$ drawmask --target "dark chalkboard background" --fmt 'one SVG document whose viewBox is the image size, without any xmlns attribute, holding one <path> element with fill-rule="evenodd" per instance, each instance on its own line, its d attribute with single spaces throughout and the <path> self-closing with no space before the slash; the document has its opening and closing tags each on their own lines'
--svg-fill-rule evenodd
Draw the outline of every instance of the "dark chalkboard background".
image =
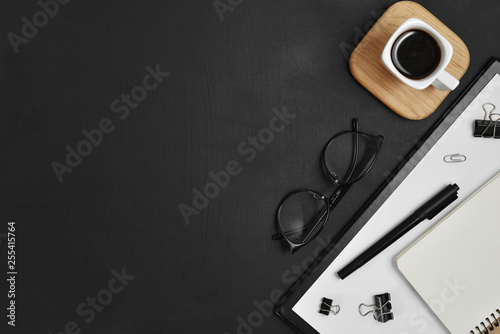
<svg viewBox="0 0 500 334">
<path fill-rule="evenodd" d="M 0 6 L 0 102 L 3 116 L 0 125 L 1 150 L 0 245 L 3 273 L 7 279 L 7 222 L 15 221 L 15 298 L 8 298 L 9 284 L 1 279 L 2 333 L 286 333 L 294 331 L 268 311 L 269 301 L 276 298 L 296 280 L 323 239 L 339 231 L 461 93 L 490 58 L 500 51 L 500 3 L 496 1 L 419 1 L 460 36 L 471 50 L 471 64 L 461 83 L 433 115 L 423 121 L 409 121 L 394 114 L 359 85 L 348 72 L 348 54 L 390 1 L 280 0 L 227 0 L 213 1 L 62 1 L 2 0 Z M 337 132 L 349 129 L 352 117 L 359 117 L 362 131 L 386 136 L 379 160 L 368 177 L 354 186 L 333 214 L 321 238 L 292 256 L 282 244 L 269 239 L 275 231 L 274 212 L 281 198 L 291 189 L 307 187 L 328 193 L 334 189 L 320 170 L 319 156 L 324 143 Z M 15 327 L 8 325 L 7 306 L 15 299 Z M 192 200 L 207 183 L 213 198 Z M 219 174 L 224 187 L 214 187 L 211 175 Z M 66 163 L 68 151 L 81 149 L 83 157 L 72 156 Z M 272 121 L 285 110 L 294 119 Z M 87 130 L 98 145 L 85 143 Z M 38 13 L 45 4 L 52 17 Z M 167 74 L 145 77 L 157 69 Z M 251 143 L 259 133 L 265 142 Z M 272 125 L 281 132 L 265 130 Z M 221 173 L 229 167 L 233 175 Z M 185 220 L 179 206 L 189 215 Z"/>
</svg>

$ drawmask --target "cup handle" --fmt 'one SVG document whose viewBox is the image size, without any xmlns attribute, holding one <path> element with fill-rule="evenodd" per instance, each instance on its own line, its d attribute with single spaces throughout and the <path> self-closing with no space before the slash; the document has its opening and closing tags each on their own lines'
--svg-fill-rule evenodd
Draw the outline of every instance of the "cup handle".
<svg viewBox="0 0 500 334">
<path fill-rule="evenodd" d="M 455 89 L 459 84 L 459 81 L 446 71 L 443 71 L 432 84 L 433 86 L 439 90 L 444 91 L 451 91 Z"/>
</svg>

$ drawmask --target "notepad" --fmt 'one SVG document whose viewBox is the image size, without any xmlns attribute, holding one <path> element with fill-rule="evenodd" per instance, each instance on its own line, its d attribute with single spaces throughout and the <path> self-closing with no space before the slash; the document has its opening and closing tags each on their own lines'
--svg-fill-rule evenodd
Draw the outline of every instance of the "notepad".
<svg viewBox="0 0 500 334">
<path fill-rule="evenodd" d="M 452 334 L 463 334 L 500 333 L 498 318 L 500 318 L 500 238 L 500 174 L 497 175 L 397 257 L 398 268 Z"/>
</svg>

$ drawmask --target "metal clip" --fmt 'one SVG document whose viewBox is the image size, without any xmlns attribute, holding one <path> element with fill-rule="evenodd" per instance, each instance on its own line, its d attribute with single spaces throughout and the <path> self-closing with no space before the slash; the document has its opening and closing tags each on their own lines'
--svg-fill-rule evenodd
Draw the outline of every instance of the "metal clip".
<svg viewBox="0 0 500 334">
<path fill-rule="evenodd" d="M 375 320 L 382 323 L 395 319 L 392 311 L 391 296 L 388 292 L 384 294 L 374 296 L 374 304 L 370 305 L 367 305 L 363 303 L 359 305 L 358 310 L 361 316 L 365 316 L 372 313 Z M 363 312 L 363 307 L 368 307 L 373 308 L 367 312 Z"/>
<path fill-rule="evenodd" d="M 443 159 L 445 163 L 456 163 L 465 162 L 467 159 L 465 155 L 462 155 L 458 153 L 457 154 L 445 155 Z"/>
<path fill-rule="evenodd" d="M 484 116 L 483 120 L 475 120 L 475 128 L 474 135 L 475 137 L 492 138 L 500 138 L 500 137 L 497 133 L 498 122 L 500 121 L 500 113 L 496 112 L 492 112 L 497 108 L 494 104 L 488 102 L 481 105 L 484 112 Z M 491 110 L 487 110 L 486 106 L 491 106 Z"/>
<path fill-rule="evenodd" d="M 489 116 L 490 121 L 487 126 L 481 134 L 482 138 L 484 136 L 486 132 L 492 124 L 493 122 L 494 124 L 492 137 L 495 138 L 496 136 L 497 123 L 500 119 L 500 113 L 495 113 L 491 112 Z M 494 120 L 493 117 L 496 116 L 498 117 Z"/>
<path fill-rule="evenodd" d="M 488 112 L 490 115 L 496 108 L 497 107 L 493 104 L 488 102 L 482 105 L 482 108 L 485 114 L 483 120 L 486 121 L 488 116 Z M 491 106 L 492 108 L 492 109 L 488 111 L 486 107 L 487 106 Z"/>
<path fill-rule="evenodd" d="M 340 306 L 338 305 L 333 305 L 333 300 L 324 297 L 322 300 L 322 304 L 321 304 L 319 313 L 323 314 L 328 316 L 330 313 L 334 315 L 337 315 L 340 311 Z"/>
</svg>

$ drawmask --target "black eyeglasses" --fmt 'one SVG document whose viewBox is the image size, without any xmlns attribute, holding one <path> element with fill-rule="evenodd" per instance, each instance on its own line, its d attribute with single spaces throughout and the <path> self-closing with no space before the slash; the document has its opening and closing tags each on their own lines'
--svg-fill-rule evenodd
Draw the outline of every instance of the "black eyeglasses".
<svg viewBox="0 0 500 334">
<path fill-rule="evenodd" d="M 353 184 L 365 176 L 371 169 L 375 163 L 383 140 L 382 136 L 374 136 L 359 132 L 359 119 L 352 119 L 352 131 L 342 132 L 333 137 L 324 148 L 321 159 L 323 169 L 337 186 L 337 190 L 329 197 L 319 192 L 302 189 L 296 190 L 285 196 L 279 205 L 276 214 L 276 222 L 280 233 L 273 235 L 273 240 L 285 239 L 289 243 L 291 253 L 293 253 L 316 237 L 326 225 L 330 213 L 335 207 Z"/>
</svg>

